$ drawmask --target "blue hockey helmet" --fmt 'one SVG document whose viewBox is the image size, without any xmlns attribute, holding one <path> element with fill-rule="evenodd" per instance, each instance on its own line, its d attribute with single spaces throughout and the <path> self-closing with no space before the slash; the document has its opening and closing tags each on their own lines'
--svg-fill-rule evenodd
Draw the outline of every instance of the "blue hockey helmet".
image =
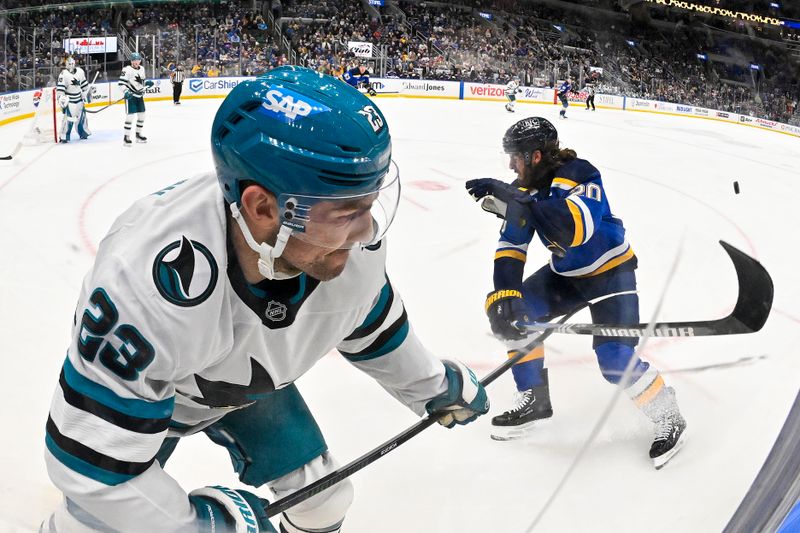
<svg viewBox="0 0 800 533">
<path fill-rule="evenodd" d="M 242 81 L 230 92 L 218 110 L 212 126 L 211 143 L 216 173 L 227 203 L 239 205 L 244 186 L 253 182 L 272 192 L 278 200 L 282 224 L 302 233 L 314 218 L 313 206 L 325 200 L 355 200 L 361 197 L 374 198 L 373 219 L 375 230 L 372 240 L 383 235 L 391 222 L 399 200 L 399 174 L 391 159 L 391 140 L 385 117 L 370 99 L 345 83 L 303 67 L 283 66 L 255 79 Z"/>
<path fill-rule="evenodd" d="M 132 52 L 130 58 L 130 60 L 131 62 L 136 61 L 142 61 L 143 57 L 142 56 L 139 52 Z"/>
</svg>

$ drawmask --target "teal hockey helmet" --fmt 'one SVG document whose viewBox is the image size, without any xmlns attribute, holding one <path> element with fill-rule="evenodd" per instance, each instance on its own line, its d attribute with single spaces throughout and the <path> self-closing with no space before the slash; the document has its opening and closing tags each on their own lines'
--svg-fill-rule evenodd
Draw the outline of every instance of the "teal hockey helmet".
<svg viewBox="0 0 800 533">
<path fill-rule="evenodd" d="M 132 52 L 130 57 L 130 61 L 142 61 L 143 57 L 142 56 L 139 52 Z"/>
<path fill-rule="evenodd" d="M 381 237 L 393 219 L 399 197 L 399 174 L 391 159 L 391 139 L 385 118 L 375 104 L 356 89 L 336 79 L 303 67 L 286 66 L 275 69 L 256 79 L 240 82 L 223 101 L 214 119 L 211 136 L 212 152 L 217 177 L 227 203 L 238 207 L 245 186 L 254 182 L 272 192 L 278 200 L 282 224 L 300 233 L 307 233 L 309 222 L 328 222 L 329 212 L 323 209 L 315 210 L 324 215 L 315 216 L 314 206 L 324 201 L 333 202 L 340 200 L 354 202 L 361 198 L 375 201 L 372 213 L 375 230 L 369 242 Z"/>
</svg>

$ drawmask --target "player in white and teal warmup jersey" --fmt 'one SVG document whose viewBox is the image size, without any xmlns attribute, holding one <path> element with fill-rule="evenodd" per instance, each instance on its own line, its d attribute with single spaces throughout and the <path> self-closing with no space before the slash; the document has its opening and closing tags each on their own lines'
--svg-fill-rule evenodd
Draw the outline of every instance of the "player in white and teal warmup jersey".
<svg viewBox="0 0 800 533">
<path fill-rule="evenodd" d="M 147 138 L 141 134 L 145 118 L 145 104 L 144 99 L 145 89 L 154 85 L 153 80 L 147 80 L 146 72 L 142 63 L 143 57 L 137 52 L 132 52 L 130 60 L 131 64 L 122 69 L 118 84 L 125 100 L 126 112 L 123 145 L 129 148 L 132 144 L 130 137 L 133 121 L 136 120 L 136 129 L 135 133 L 136 141 L 140 143 L 147 143 Z"/>
<path fill-rule="evenodd" d="M 162 468 L 181 437 L 200 432 L 227 449 L 241 481 L 252 488 L 266 485 L 281 498 L 335 470 L 338 466 L 294 382 L 334 348 L 417 415 L 447 409 L 439 421 L 448 427 L 469 422 L 488 410 L 488 399 L 471 370 L 456 361 L 441 361 L 427 351 L 413 332 L 401 299 L 385 270 L 387 244 L 383 236 L 394 216 L 399 197 L 399 177 L 391 156 L 391 140 L 385 118 L 369 99 L 351 87 L 302 67 L 283 67 L 234 88 L 217 111 L 211 134 L 215 173 L 178 183 L 140 200 L 118 218 L 100 246 L 93 269 L 85 278 L 76 313 L 72 338 L 47 420 L 46 463 L 51 480 L 64 493 L 64 502 L 43 525 L 43 531 L 274 531 L 263 510 L 267 502 L 250 491 L 207 487 L 187 493 Z M 352 484 L 346 479 L 281 514 L 280 529 L 287 533 L 339 531 L 353 496 Z"/>
</svg>

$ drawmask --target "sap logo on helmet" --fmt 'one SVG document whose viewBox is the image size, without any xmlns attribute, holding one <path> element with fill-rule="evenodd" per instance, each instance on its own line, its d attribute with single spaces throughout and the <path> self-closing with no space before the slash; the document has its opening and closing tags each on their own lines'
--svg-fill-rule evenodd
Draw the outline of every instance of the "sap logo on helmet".
<svg viewBox="0 0 800 533">
<path fill-rule="evenodd" d="M 262 103 L 260 110 L 269 116 L 287 123 L 292 122 L 299 118 L 304 118 L 311 115 L 330 111 L 331 109 L 323 104 L 310 99 L 306 96 L 295 92 L 289 89 L 272 85 L 266 94 Z"/>
</svg>

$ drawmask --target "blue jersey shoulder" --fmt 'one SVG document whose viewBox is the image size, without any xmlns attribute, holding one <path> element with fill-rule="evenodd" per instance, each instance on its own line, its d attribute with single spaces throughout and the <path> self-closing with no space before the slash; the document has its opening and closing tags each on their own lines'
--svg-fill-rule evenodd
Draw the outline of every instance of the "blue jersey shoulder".
<svg viewBox="0 0 800 533">
<path fill-rule="evenodd" d="M 575 159 L 564 164 L 555 171 L 555 179 L 561 178 L 569 180 L 578 184 L 598 180 L 601 176 L 599 170 L 586 160 L 582 159 Z"/>
</svg>

